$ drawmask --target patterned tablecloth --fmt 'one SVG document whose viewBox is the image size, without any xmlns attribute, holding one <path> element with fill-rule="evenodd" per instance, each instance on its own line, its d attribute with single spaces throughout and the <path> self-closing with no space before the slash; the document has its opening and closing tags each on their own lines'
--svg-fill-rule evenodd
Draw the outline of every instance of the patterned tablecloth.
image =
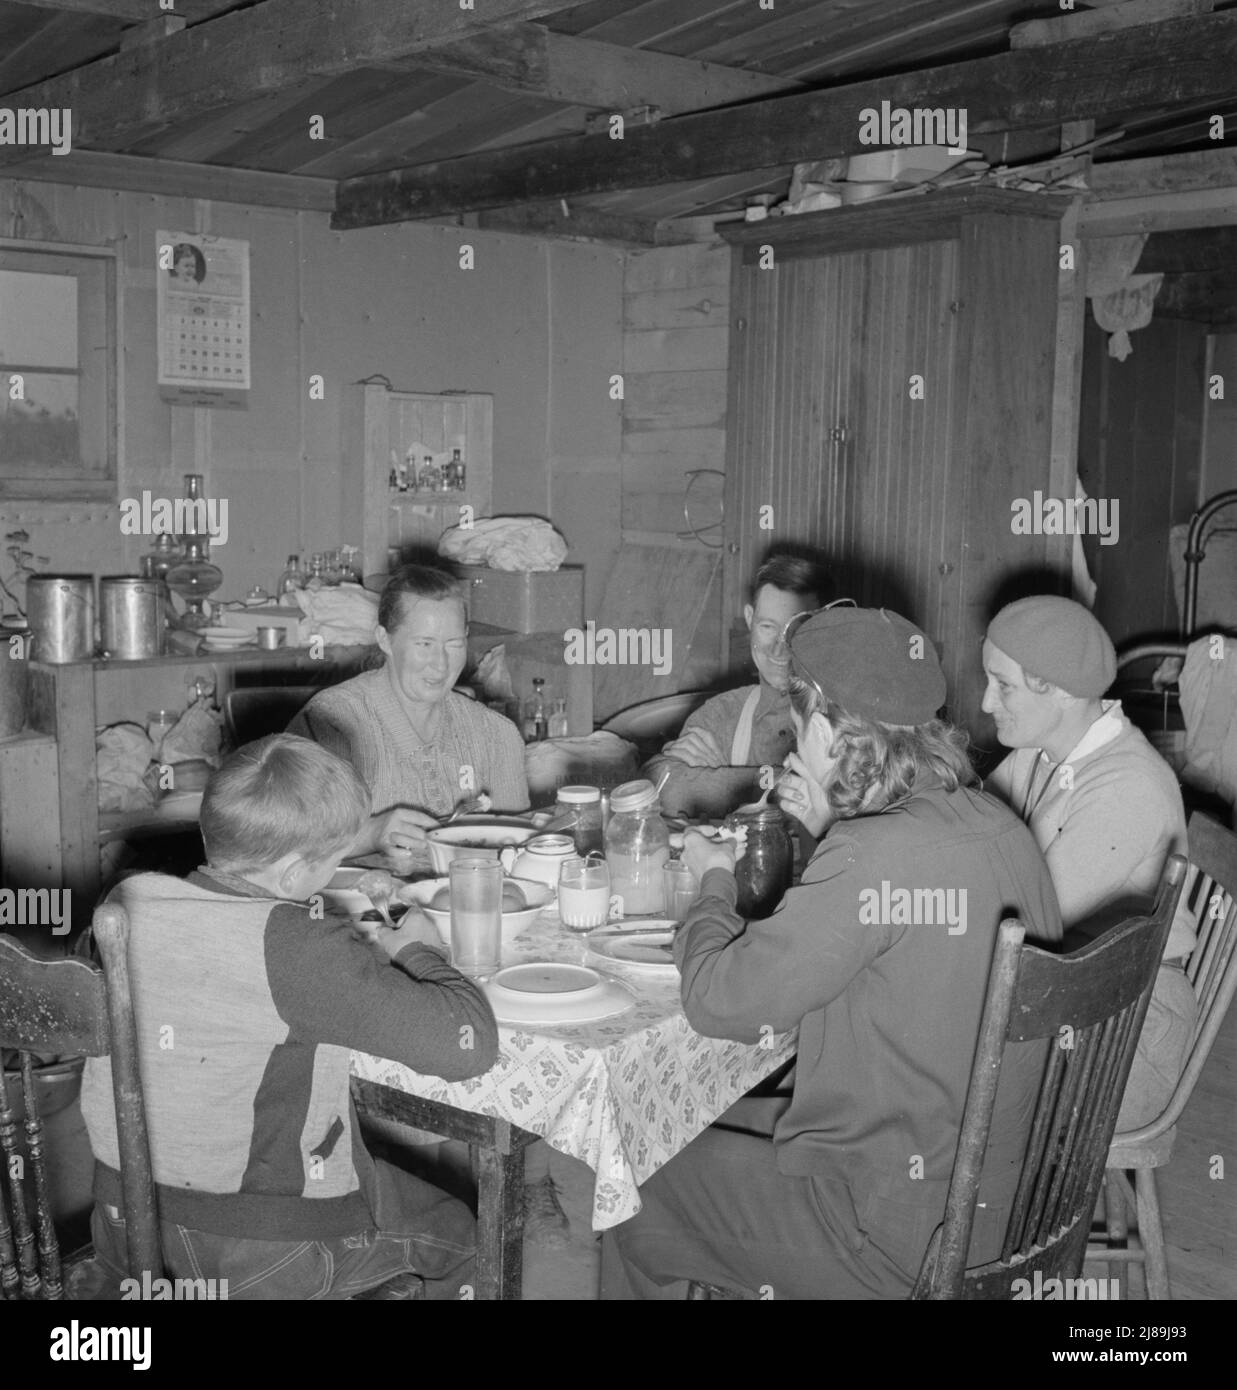
<svg viewBox="0 0 1237 1390">
<path fill-rule="evenodd" d="M 594 1170 L 593 1228 L 600 1231 L 625 1221 L 640 1210 L 639 1185 L 691 1141 L 736 1100 L 795 1052 L 793 1032 L 753 1044 L 703 1038 L 689 1026 L 680 1003 L 678 972 L 648 973 L 607 961 L 604 970 L 627 984 L 637 996 L 633 1008 L 622 1014 L 586 1025 L 499 1025 L 500 1060 L 485 1076 L 462 1082 L 448 1082 L 412 1071 L 404 1065 L 358 1052 L 351 1057 L 355 1076 L 471 1111 L 498 1116 L 545 1138 L 553 1148 L 584 1161 Z M 504 965 L 535 959 L 584 963 L 584 939 L 563 928 L 552 906 L 504 951 Z"/>
</svg>

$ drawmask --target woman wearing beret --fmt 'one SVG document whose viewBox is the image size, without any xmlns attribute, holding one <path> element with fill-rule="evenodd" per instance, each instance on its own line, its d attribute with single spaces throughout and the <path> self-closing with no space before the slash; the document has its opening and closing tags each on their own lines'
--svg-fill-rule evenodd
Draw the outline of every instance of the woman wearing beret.
<svg viewBox="0 0 1237 1390">
<path fill-rule="evenodd" d="M 943 676 L 932 644 L 905 619 L 883 610 L 835 609 L 813 614 L 790 634 L 797 776 L 786 804 L 822 839 L 804 874 L 771 918 L 745 924 L 737 914 L 733 848 L 689 833 L 683 854 L 702 886 L 675 943 L 687 1019 L 703 1035 L 748 1041 L 798 1027 L 799 1047 L 793 1096 L 770 1133 L 740 1133 L 723 1118 L 660 1170 L 642 1187 L 643 1210 L 615 1233 L 629 1296 L 682 1296 L 676 1281 L 695 1279 L 772 1298 L 906 1298 L 943 1211 L 999 923 L 1006 915 L 1058 932 L 1058 910 L 1047 868 L 1028 831 L 1013 813 L 978 790 L 961 734 L 935 716 L 946 696 Z M 995 1258 L 1003 1236 L 1044 1063 L 1043 1044 L 1027 1044 L 1006 1056 L 971 1249 L 972 1264 Z"/>
<path fill-rule="evenodd" d="M 990 622 L 982 654 L 987 684 L 982 708 L 993 716 L 999 741 L 1012 750 L 988 778 L 985 786 L 1025 820 L 1046 858 L 1058 898 L 1064 927 L 1088 936 L 1152 903 L 1168 855 L 1189 852 L 1181 790 L 1171 768 L 1123 713 L 1120 701 L 1102 699 L 1116 675 L 1116 654 L 1107 632 L 1087 608 L 1063 596 L 1037 595 L 1009 603 Z M 1198 1003 L 1185 969 L 1196 944 L 1194 921 L 1183 900 L 1170 929 L 1117 1120 L 1117 1132 L 1136 1130 L 1162 1113 L 1181 1075 L 1197 1019 Z"/>
</svg>

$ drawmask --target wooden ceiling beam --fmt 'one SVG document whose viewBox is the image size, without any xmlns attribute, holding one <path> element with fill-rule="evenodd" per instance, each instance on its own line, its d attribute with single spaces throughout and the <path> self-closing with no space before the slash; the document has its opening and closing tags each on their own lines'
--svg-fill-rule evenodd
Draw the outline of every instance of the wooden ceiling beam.
<svg viewBox="0 0 1237 1390">
<path fill-rule="evenodd" d="M 642 248 L 686 242 L 696 239 L 691 233 L 648 219 L 617 214 L 582 206 L 571 207 L 562 203 L 528 204 L 508 208 L 490 209 L 463 215 L 459 220 L 464 226 L 475 226 L 481 230 L 505 232 L 563 239 L 598 241 L 630 248 Z"/>
<path fill-rule="evenodd" d="M 534 18 L 574 8 L 584 0 L 487 0 L 479 10 L 464 10 L 453 4 L 426 5 L 405 0 L 335 0 L 325 9 L 320 0 L 265 0 L 256 6 L 226 14 L 152 44 L 104 58 L 73 71 L 7 95 L 3 104 L 13 108 L 71 109 L 73 145 L 102 149 L 121 149 L 179 122 L 317 77 L 329 76 L 403 57 L 448 40 L 470 36 L 493 23 Z M 30 148 L 0 145 L 0 166 L 31 158 Z"/>
<path fill-rule="evenodd" d="M 21 4 L 34 8 L 100 15 L 138 22 L 151 19 L 154 6 L 146 0 L 17 0 Z"/>
<path fill-rule="evenodd" d="M 1227 146 L 1210 150 L 1115 161 L 1094 164 L 1089 179 L 1093 197 L 1104 200 L 1137 197 L 1155 194 L 1187 192 L 1226 188 L 1237 189 L 1237 147 Z"/>
<path fill-rule="evenodd" d="M 63 156 L 42 156 L 0 172 L 0 180 L 51 182 L 155 194 L 305 210 L 330 211 L 334 207 L 335 185 L 331 180 L 119 154 L 74 150 Z"/>
<path fill-rule="evenodd" d="M 238 5 L 243 0 L 175 0 L 174 10 L 165 12 L 160 10 L 158 0 L 16 0 L 21 4 L 29 7 L 110 17 L 144 23 L 165 13 L 179 17 L 190 25 Z"/>
<path fill-rule="evenodd" d="M 1228 226 L 1153 233 L 1148 239 L 1133 273 L 1146 274 L 1159 272 L 1173 274 L 1237 270 L 1237 227 Z"/>
<path fill-rule="evenodd" d="M 800 81 L 703 61 L 555 33 L 537 24 L 497 26 L 455 42 L 440 45 L 393 65 L 398 70 L 424 70 L 481 80 L 491 86 L 572 106 L 619 112 L 643 106 L 657 107 L 665 114 L 705 110 L 753 100 L 776 93 L 804 89 Z"/>
<path fill-rule="evenodd" d="M 724 174 L 863 152 L 869 147 L 860 141 L 861 111 L 883 107 L 965 110 L 968 134 L 1024 129 L 1230 96 L 1237 63 L 1237 13 L 1227 11 L 1213 16 L 1168 22 L 843 86 L 759 101 L 734 109 L 679 117 L 627 131 L 620 141 L 603 134 L 546 141 L 349 179 L 342 182 L 334 226 L 347 228 L 558 198 L 705 179 Z"/>
</svg>

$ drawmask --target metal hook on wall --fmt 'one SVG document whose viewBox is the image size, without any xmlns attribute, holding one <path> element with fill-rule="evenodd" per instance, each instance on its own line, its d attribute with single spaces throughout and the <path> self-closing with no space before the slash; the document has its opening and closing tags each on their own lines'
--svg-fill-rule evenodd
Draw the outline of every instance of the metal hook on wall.
<svg viewBox="0 0 1237 1390">
<path fill-rule="evenodd" d="M 724 498 L 721 502 L 722 514 L 718 521 L 701 527 L 695 526 L 692 521 L 689 508 L 691 491 L 698 477 L 704 474 L 711 474 L 724 478 L 725 474 L 722 470 L 710 468 L 686 469 L 685 476 L 688 480 L 684 488 L 683 499 L 683 513 L 686 530 L 675 534 L 677 539 L 694 539 L 709 548 L 722 549 L 724 544 L 720 538 L 715 541 L 706 539 L 706 533 L 722 530 L 724 522 Z"/>
</svg>

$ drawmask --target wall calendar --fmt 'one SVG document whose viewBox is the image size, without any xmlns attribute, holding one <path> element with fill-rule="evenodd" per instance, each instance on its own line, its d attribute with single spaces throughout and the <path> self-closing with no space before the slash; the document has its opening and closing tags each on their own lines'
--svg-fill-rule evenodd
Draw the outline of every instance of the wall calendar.
<svg viewBox="0 0 1237 1390">
<path fill-rule="evenodd" d="M 176 404 L 245 408 L 250 387 L 250 327 L 249 242 L 161 229 L 157 234 L 158 382 L 162 398 Z"/>
</svg>

